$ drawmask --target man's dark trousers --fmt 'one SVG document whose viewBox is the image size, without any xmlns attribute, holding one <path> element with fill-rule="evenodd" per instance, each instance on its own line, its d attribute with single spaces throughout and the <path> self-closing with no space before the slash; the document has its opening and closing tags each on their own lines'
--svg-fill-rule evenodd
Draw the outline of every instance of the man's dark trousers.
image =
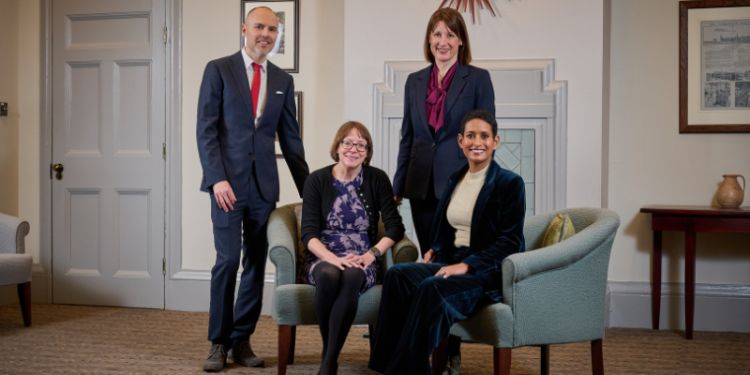
<svg viewBox="0 0 750 375">
<path fill-rule="evenodd" d="M 255 173 L 251 173 L 251 181 L 247 182 L 245 192 L 238 195 L 233 211 L 226 213 L 218 206 L 212 193 L 211 195 L 213 230 L 216 253 L 216 262 L 212 269 L 209 326 L 209 339 L 213 343 L 223 344 L 229 347 L 235 342 L 248 339 L 255 329 L 262 305 L 267 247 L 266 228 L 268 219 L 275 206 L 275 202 L 268 202 L 263 199 L 258 189 Z M 235 303 L 234 294 L 237 273 L 241 256 L 243 269 Z"/>
</svg>

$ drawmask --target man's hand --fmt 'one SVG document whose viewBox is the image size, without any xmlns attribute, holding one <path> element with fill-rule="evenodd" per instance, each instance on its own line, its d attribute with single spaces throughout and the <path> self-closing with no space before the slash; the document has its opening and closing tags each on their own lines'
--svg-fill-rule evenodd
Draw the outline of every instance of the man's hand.
<svg viewBox="0 0 750 375">
<path fill-rule="evenodd" d="M 235 195 L 231 186 L 227 180 L 223 180 L 218 182 L 213 185 L 213 193 L 218 206 L 226 212 L 233 210 L 236 199 Z"/>
<path fill-rule="evenodd" d="M 447 278 L 451 276 L 456 276 L 466 274 L 469 270 L 469 266 L 463 262 L 447 266 L 441 267 L 435 275 L 437 277 Z"/>
</svg>

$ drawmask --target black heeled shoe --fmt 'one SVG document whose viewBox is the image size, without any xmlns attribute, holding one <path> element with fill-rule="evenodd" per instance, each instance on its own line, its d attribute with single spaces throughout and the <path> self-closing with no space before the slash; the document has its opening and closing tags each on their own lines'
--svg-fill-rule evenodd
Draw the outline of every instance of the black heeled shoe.
<svg viewBox="0 0 750 375">
<path fill-rule="evenodd" d="M 334 363 L 330 365 L 321 364 L 321 366 L 318 372 L 318 375 L 336 375 L 337 373 L 338 367 L 338 363 Z"/>
</svg>

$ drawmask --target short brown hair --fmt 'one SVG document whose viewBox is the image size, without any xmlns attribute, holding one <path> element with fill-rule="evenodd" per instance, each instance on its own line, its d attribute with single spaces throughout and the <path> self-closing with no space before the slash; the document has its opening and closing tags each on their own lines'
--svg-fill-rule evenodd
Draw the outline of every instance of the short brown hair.
<svg viewBox="0 0 750 375">
<path fill-rule="evenodd" d="M 463 65 L 469 65 L 472 59 L 468 34 L 464 19 L 458 11 L 452 8 L 440 8 L 433 13 L 427 25 L 424 43 L 424 54 L 427 61 L 431 63 L 435 63 L 435 59 L 430 49 L 430 35 L 437 26 L 440 21 L 444 22 L 446 26 L 458 36 L 462 43 L 459 47 L 458 56 L 458 61 Z"/>
<path fill-rule="evenodd" d="M 353 130 L 357 130 L 361 137 L 364 138 L 367 143 L 367 154 L 364 161 L 364 165 L 369 165 L 373 152 L 372 138 L 367 128 L 362 123 L 355 121 L 348 121 L 341 125 L 336 134 L 330 149 L 330 154 L 333 160 L 337 162 L 339 161 L 338 152 L 338 148 L 340 144 L 349 133 Z"/>
</svg>

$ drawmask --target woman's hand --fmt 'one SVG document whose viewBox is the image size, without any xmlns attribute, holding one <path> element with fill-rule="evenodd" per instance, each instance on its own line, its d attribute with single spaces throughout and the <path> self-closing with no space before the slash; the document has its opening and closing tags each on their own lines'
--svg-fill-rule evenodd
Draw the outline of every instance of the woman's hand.
<svg viewBox="0 0 750 375">
<path fill-rule="evenodd" d="M 359 256 L 354 254 L 350 253 L 342 257 L 340 256 L 336 256 L 331 253 L 332 256 L 330 258 L 323 260 L 335 266 L 341 270 L 343 270 L 346 268 L 362 268 L 358 261 Z"/>
<path fill-rule="evenodd" d="M 434 259 L 434 253 L 431 248 L 423 255 L 423 259 L 425 263 L 432 263 Z"/>
<path fill-rule="evenodd" d="M 441 267 L 435 275 L 435 277 L 441 277 L 446 279 L 451 276 L 456 276 L 466 274 L 469 270 L 469 266 L 463 262 L 447 266 Z"/>
<path fill-rule="evenodd" d="M 369 251 L 357 256 L 357 262 L 360 266 L 360 268 L 365 269 L 371 265 L 376 259 L 374 255 L 370 252 Z"/>
</svg>

